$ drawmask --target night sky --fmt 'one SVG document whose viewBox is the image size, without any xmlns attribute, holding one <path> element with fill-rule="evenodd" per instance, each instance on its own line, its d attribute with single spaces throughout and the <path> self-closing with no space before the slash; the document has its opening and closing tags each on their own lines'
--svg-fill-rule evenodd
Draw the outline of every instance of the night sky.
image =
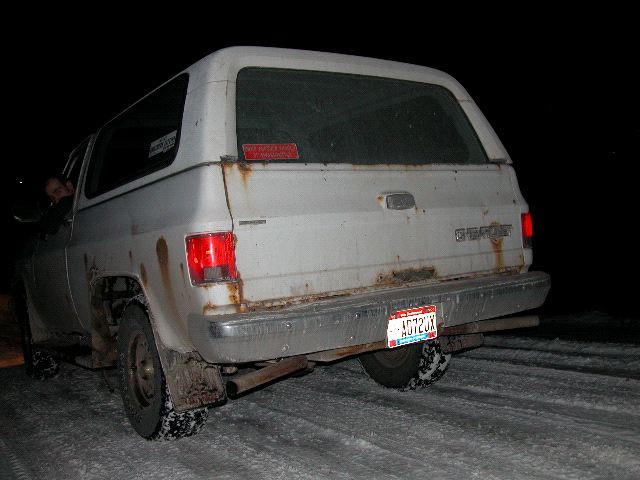
<svg viewBox="0 0 640 480">
<path fill-rule="evenodd" d="M 21 35 L 3 39 L 9 93 L 11 158 L 4 161 L 10 188 L 5 188 L 2 213 L 5 235 L 1 289 L 6 289 L 13 259 L 28 227 L 12 222 L 9 208 L 16 198 L 38 195 L 45 175 L 60 170 L 73 147 L 119 112 L 164 81 L 212 51 L 231 45 L 271 46 L 335 52 L 394 60 L 437 68 L 454 76 L 470 93 L 496 131 L 513 160 L 523 194 L 530 206 L 534 221 L 534 269 L 551 273 L 553 287 L 544 311 L 550 313 L 597 309 L 638 318 L 633 302 L 638 266 L 636 221 L 638 183 L 636 179 L 640 137 L 638 51 L 640 37 L 631 12 L 611 11 L 588 14 L 545 12 L 512 15 L 506 11 L 500 19 L 489 23 L 470 14 L 465 23 L 450 16 L 412 18 L 411 12 L 382 22 L 326 19 L 311 27 L 302 16 L 279 22 L 224 22 L 225 16 L 201 16 L 192 29 L 170 27 L 170 19 L 96 24 L 92 19 L 52 25 L 45 17 L 37 21 L 20 16 Z"/>
</svg>

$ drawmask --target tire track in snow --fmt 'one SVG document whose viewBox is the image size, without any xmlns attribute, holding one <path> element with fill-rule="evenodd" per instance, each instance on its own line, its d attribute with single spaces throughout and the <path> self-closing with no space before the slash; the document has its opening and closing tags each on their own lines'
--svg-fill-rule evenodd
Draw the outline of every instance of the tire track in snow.
<svg viewBox="0 0 640 480">
<path fill-rule="evenodd" d="M 624 433 L 623 425 L 603 423 L 601 418 L 589 419 L 585 425 L 579 425 L 583 420 L 568 408 L 569 416 L 563 412 L 548 413 L 548 407 L 543 400 L 542 404 L 522 405 L 522 395 L 503 398 L 491 392 L 464 391 L 465 387 L 459 387 L 456 381 L 450 389 L 445 388 L 447 376 L 429 391 L 441 398 L 431 404 L 431 410 L 446 423 L 464 425 L 475 423 L 482 426 L 478 431 L 469 433 L 485 436 L 501 429 L 521 443 L 521 447 L 527 449 L 527 435 L 521 435 L 517 432 L 524 431 L 532 435 L 551 435 L 557 438 L 538 456 L 540 464 L 548 463 L 548 447 L 555 449 L 556 467 L 563 469 L 565 478 L 569 468 L 563 458 L 567 452 L 555 447 L 554 443 L 569 448 L 589 450 L 599 445 L 604 445 L 598 439 L 614 444 L 623 451 L 613 452 L 618 456 L 628 461 L 630 466 L 637 469 L 637 465 L 632 454 L 635 447 L 624 443 L 624 439 L 617 438 L 618 434 Z M 584 458 L 579 458 L 575 478 L 582 478 L 584 474 L 582 468 L 594 469 L 591 458 L 599 455 L 595 454 Z M 350 398 L 361 396 L 359 387 L 347 388 Z M 576 423 L 589 438 L 585 441 L 580 440 L 580 431 L 570 431 Z M 630 426 L 625 434 L 631 440 L 640 430 Z M 335 393 L 332 387 L 327 391 L 324 386 L 331 384 L 326 382 L 319 382 L 324 395 Z M 465 375 L 476 376 L 472 366 L 469 372 L 461 370 Z M 466 411 L 482 412 L 482 415 L 467 415 Z M 407 402 L 400 400 L 401 409 L 407 409 Z M 458 399 L 452 389 L 462 389 Z M 497 450 L 493 444 L 486 450 L 491 453 Z M 401 394 L 398 399 L 414 398 Z M 502 452 L 499 457 L 504 458 L 509 452 L 508 448 L 506 453 Z M 453 443 L 452 448 L 459 449 L 460 445 Z M 449 408 L 446 404 L 447 400 L 454 405 Z M 516 459 L 520 456 L 520 452 L 514 452 Z M 520 369 L 520 376 L 527 374 Z M 605 461 L 610 452 L 603 455 Z M 602 417 L 599 411 L 595 417 Z M 290 392 L 280 392 L 288 396 Z M 601 425 L 607 427 L 602 431 Z M 487 403 L 486 398 L 493 400 Z M 464 364 L 463 368 L 470 367 Z M 461 418 L 456 422 L 457 416 Z"/>
<path fill-rule="evenodd" d="M 424 462 L 424 451 L 418 452 L 419 461 L 414 460 L 415 456 L 407 455 L 407 452 L 416 454 L 404 443 L 393 449 L 388 448 L 398 444 L 386 438 L 387 442 L 377 442 L 359 432 L 354 434 L 353 425 L 345 424 L 343 415 L 333 416 L 322 413 L 317 416 L 312 414 L 318 410 L 307 405 L 296 411 L 276 406 L 270 402 L 251 403 L 251 409 L 260 412 L 262 417 L 271 417 L 275 430 L 280 435 L 286 435 L 285 431 L 295 430 L 306 433 L 310 443 L 315 444 L 315 448 L 322 453 L 320 460 L 331 464 L 338 469 L 346 464 L 350 473 L 346 478 L 353 478 L 357 471 L 357 478 L 406 478 L 407 470 L 415 475 L 440 474 Z M 295 404 L 300 404 L 299 398 L 291 397 Z M 301 390 L 308 393 L 306 389 Z"/>
<path fill-rule="evenodd" d="M 13 474 L 14 476 L 7 479 L 8 480 L 13 480 L 13 478 L 20 480 L 32 480 L 34 477 L 31 476 L 23 465 L 18 456 L 13 453 L 5 443 L 1 437 L 0 440 L 0 455 L 6 457 L 8 464 L 12 471 L 7 474 Z M 0 471 L 1 474 L 5 472 Z"/>
<path fill-rule="evenodd" d="M 6 407 L 0 412 L 0 436 L 22 465 L 35 465 L 48 479 L 85 478 L 224 479 L 247 478 L 355 479 L 437 477 L 441 479 L 475 478 L 520 480 L 543 479 L 640 479 L 640 422 L 637 406 L 640 402 L 640 381 L 580 372 L 573 368 L 593 353 L 593 366 L 615 359 L 616 345 L 550 341 L 533 344 L 520 338 L 502 345 L 531 348 L 481 349 L 456 355 L 447 374 L 436 384 L 425 390 L 402 393 L 375 385 L 353 360 L 320 367 L 307 377 L 293 378 L 263 388 L 211 411 L 210 421 L 198 436 L 176 442 L 146 442 L 137 437 L 125 421 L 118 395 L 107 394 L 99 374 L 65 365 L 61 377 L 48 382 L 33 382 L 16 369 L 0 369 L 0 399 Z M 518 361 L 539 357 L 538 352 L 567 369 L 517 365 Z M 621 363 L 633 361 L 634 349 L 621 344 Z"/>
<path fill-rule="evenodd" d="M 507 336 L 486 336 L 485 341 L 485 347 L 465 352 L 460 355 L 467 358 L 492 359 L 520 365 L 545 367 L 560 370 L 585 372 L 625 378 L 640 379 L 640 347 L 633 344 L 615 344 L 609 343 L 599 344 L 571 341 L 562 341 L 558 340 L 544 341 L 537 339 Z"/>
<path fill-rule="evenodd" d="M 385 462 L 389 463 L 391 455 L 403 460 L 410 473 L 415 473 L 415 468 L 408 459 L 415 458 L 430 458 L 425 474 L 437 476 L 450 474 L 451 462 L 456 463 L 456 469 L 470 475 L 480 474 L 489 463 L 493 472 L 501 472 L 496 478 L 510 478 L 515 463 L 525 472 L 525 478 L 553 478 L 553 468 L 541 468 L 537 461 L 531 468 L 522 465 L 522 454 L 508 445 L 499 443 L 494 437 L 482 456 L 473 455 L 469 456 L 447 457 L 447 452 L 469 447 L 475 452 L 485 439 L 481 437 L 467 440 L 469 421 L 465 419 L 459 422 L 443 421 L 438 408 L 432 409 L 439 399 L 435 398 L 425 407 L 423 396 L 410 391 L 402 393 L 378 387 L 383 401 L 372 403 L 365 400 L 373 398 L 370 394 L 358 396 L 356 388 L 348 389 L 348 397 L 331 389 L 332 382 L 320 382 L 322 397 L 327 400 L 326 408 L 322 409 L 311 419 L 306 418 L 306 408 L 302 407 L 294 414 L 320 428 L 339 430 L 345 436 L 354 430 L 348 423 L 361 424 L 368 420 L 374 435 L 366 440 L 389 452 L 384 456 Z M 278 399 L 284 396 L 290 400 L 287 405 L 304 405 L 309 391 L 304 387 L 287 386 L 286 391 L 275 392 L 273 396 L 255 401 L 257 407 L 280 412 L 284 420 L 292 415 L 291 409 L 283 410 Z M 389 428 L 389 424 L 401 424 L 399 429 Z M 575 478 L 580 478 L 581 470 L 575 470 Z M 380 419 L 378 424 L 371 423 L 372 418 Z M 407 424 L 408 416 L 415 421 Z M 405 401 L 394 401 L 394 397 Z M 505 460 L 512 457 L 511 463 Z"/>
<path fill-rule="evenodd" d="M 488 389 L 504 394 L 509 392 L 524 399 L 533 399 L 550 404 L 591 408 L 604 413 L 616 413 L 627 419 L 637 419 L 638 413 L 637 406 L 640 402 L 640 381 L 579 372 L 567 372 L 541 367 L 522 367 L 521 365 L 482 359 L 461 358 L 455 358 L 459 368 L 452 370 L 451 374 L 443 384 L 455 386 L 464 386 Z M 468 376 L 467 372 L 476 374 Z"/>
</svg>

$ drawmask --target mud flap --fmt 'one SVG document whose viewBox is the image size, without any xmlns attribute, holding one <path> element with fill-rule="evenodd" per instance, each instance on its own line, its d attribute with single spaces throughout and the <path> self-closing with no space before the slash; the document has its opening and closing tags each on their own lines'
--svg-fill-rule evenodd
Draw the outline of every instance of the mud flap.
<svg viewBox="0 0 640 480">
<path fill-rule="evenodd" d="M 160 342 L 156 342 L 165 376 L 165 380 L 170 393 L 174 408 L 178 412 L 190 410 L 200 407 L 220 405 L 226 401 L 226 394 L 219 367 L 205 362 L 194 352 L 180 353 L 163 347 Z"/>
<path fill-rule="evenodd" d="M 146 312 L 151 326 L 154 331 L 155 342 L 164 374 L 165 380 L 175 412 L 183 412 L 201 407 L 223 405 L 227 399 L 226 392 L 219 366 L 207 363 L 195 352 L 182 353 L 166 348 L 159 339 L 155 332 L 153 316 L 146 298 L 141 294 L 130 299 L 128 303 L 139 303 Z"/>
</svg>

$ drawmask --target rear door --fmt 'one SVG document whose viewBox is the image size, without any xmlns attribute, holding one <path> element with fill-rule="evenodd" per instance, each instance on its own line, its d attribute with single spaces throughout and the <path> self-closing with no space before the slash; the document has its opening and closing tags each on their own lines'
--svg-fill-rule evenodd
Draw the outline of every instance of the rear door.
<svg viewBox="0 0 640 480">
<path fill-rule="evenodd" d="M 523 264 L 519 227 L 521 206 L 517 202 L 510 167 L 490 163 L 473 129 L 454 96 L 441 86 L 374 77 L 299 70 L 248 68 L 239 72 L 237 83 L 237 106 L 238 162 L 224 164 L 229 206 L 234 223 L 237 265 L 246 301 L 265 302 L 334 294 L 380 286 L 504 271 Z"/>
</svg>

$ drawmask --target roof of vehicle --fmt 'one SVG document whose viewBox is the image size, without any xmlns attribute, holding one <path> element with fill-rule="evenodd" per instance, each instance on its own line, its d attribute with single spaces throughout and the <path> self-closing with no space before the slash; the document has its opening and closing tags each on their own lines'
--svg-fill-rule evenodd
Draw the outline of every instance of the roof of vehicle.
<svg viewBox="0 0 640 480">
<path fill-rule="evenodd" d="M 324 52 L 264 47 L 245 47 L 239 46 L 222 49 L 208 55 L 184 70 L 190 74 L 192 80 L 190 88 L 194 88 L 203 83 L 219 81 L 234 81 L 240 69 L 249 66 L 325 71 L 332 71 L 362 75 L 376 76 L 437 84 L 448 88 L 460 100 L 469 100 L 469 96 L 465 89 L 452 77 L 447 73 L 428 67 L 386 60 Z"/>
</svg>

